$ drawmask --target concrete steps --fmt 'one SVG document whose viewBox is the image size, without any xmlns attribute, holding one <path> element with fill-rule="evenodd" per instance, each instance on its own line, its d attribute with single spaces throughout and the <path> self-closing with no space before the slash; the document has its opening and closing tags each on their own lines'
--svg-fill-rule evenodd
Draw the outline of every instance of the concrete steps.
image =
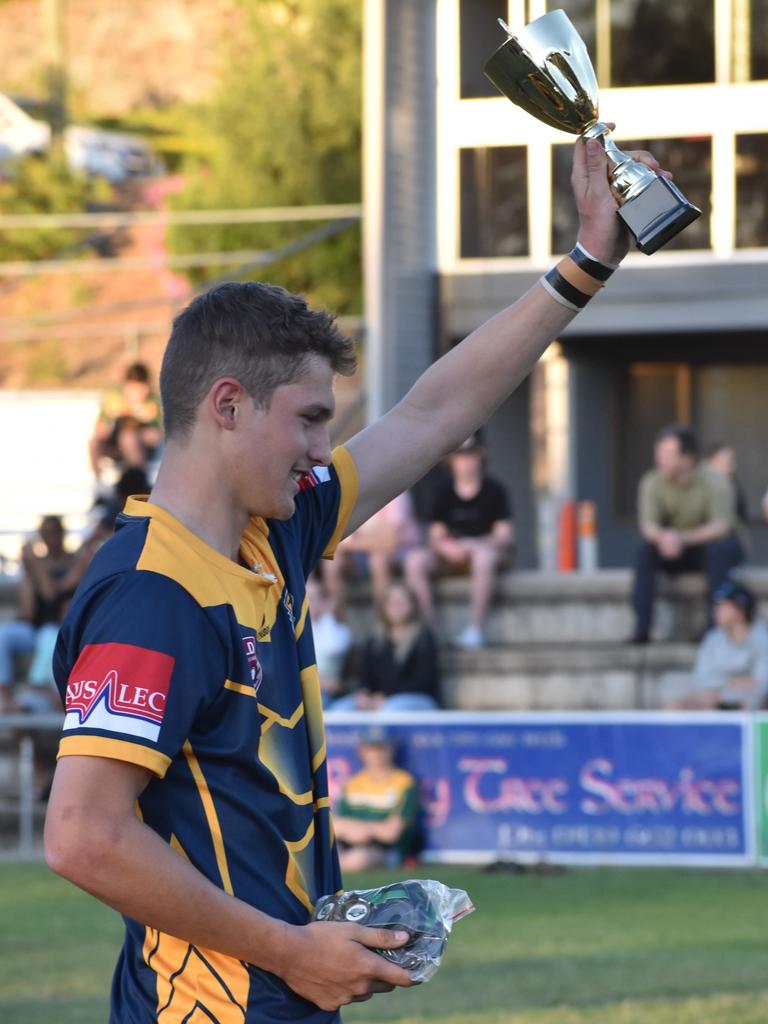
<svg viewBox="0 0 768 1024">
<path fill-rule="evenodd" d="M 617 644 L 574 643 L 570 644 L 528 644 L 511 647 L 487 647 L 478 651 L 461 651 L 445 647 L 442 654 L 444 699 L 447 706 L 468 710 L 543 711 L 556 710 L 619 710 L 660 708 L 685 691 L 695 655 L 696 645 L 662 643 L 639 647 Z"/>
<path fill-rule="evenodd" d="M 438 629 L 443 661 L 443 692 L 446 706 L 462 709 L 536 710 L 617 710 L 661 707 L 686 690 L 696 651 L 696 640 L 705 627 L 706 604 L 703 578 L 694 575 L 661 581 L 653 643 L 638 648 L 624 643 L 633 628 L 630 604 L 631 573 L 627 570 L 602 570 L 593 574 L 510 573 L 500 578 L 488 631 L 489 646 L 479 651 L 458 651 L 449 645 L 466 623 L 468 594 L 466 578 L 447 578 L 436 581 Z M 375 618 L 366 581 L 349 586 L 349 621 L 357 637 L 364 637 L 372 628 Z M 759 596 L 761 614 L 768 614 L 768 569 L 752 568 L 740 574 Z M 17 583 L 0 576 L 0 619 L 12 616 L 15 605 Z"/>
<path fill-rule="evenodd" d="M 706 597 L 703 576 L 687 575 L 672 579 L 660 577 L 653 643 L 638 647 L 624 643 L 632 632 L 633 620 L 630 604 L 632 573 L 620 568 L 587 575 L 534 572 L 509 573 L 499 579 L 487 633 L 489 646 L 479 651 L 464 652 L 451 649 L 450 642 L 467 623 L 467 579 L 458 577 L 439 579 L 435 586 L 439 636 L 443 646 L 443 693 L 446 706 L 469 710 L 616 710 L 660 708 L 687 691 L 698 640 L 706 626 Z M 369 591 L 363 583 L 350 588 L 350 621 L 358 635 L 363 635 L 373 622 Z M 768 614 L 768 569 L 754 568 L 742 572 L 742 577 L 758 594 L 761 614 Z"/>
</svg>

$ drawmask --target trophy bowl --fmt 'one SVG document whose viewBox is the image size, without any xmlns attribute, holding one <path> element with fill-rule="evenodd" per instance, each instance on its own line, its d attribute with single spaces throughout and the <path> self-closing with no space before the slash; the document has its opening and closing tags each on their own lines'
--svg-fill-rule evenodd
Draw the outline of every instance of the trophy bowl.
<svg viewBox="0 0 768 1024">
<path fill-rule="evenodd" d="M 514 36 L 500 19 L 500 24 L 509 37 L 488 60 L 484 69 L 486 75 L 502 94 L 542 122 L 568 133 L 599 140 L 608 158 L 610 185 L 619 205 L 618 212 L 632 234 L 640 251 L 651 255 L 702 214 L 672 183 L 618 149 L 612 139 L 607 125 L 599 120 L 597 80 L 586 46 L 564 11 L 554 10 L 532 22 Z"/>
</svg>

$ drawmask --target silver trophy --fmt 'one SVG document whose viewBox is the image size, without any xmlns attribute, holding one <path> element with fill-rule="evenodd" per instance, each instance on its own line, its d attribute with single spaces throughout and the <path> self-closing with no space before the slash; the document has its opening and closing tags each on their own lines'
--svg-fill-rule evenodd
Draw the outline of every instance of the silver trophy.
<svg viewBox="0 0 768 1024">
<path fill-rule="evenodd" d="M 499 22 L 510 37 L 491 57 L 485 65 L 485 74 L 504 95 L 538 119 L 554 127 L 586 139 L 599 138 L 608 158 L 610 184 L 619 204 L 618 212 L 636 240 L 637 248 L 648 255 L 655 252 L 702 214 L 672 183 L 618 149 L 610 136 L 610 129 L 598 119 L 597 82 L 586 46 L 564 11 L 555 10 L 535 20 L 513 37 L 504 22 Z"/>
</svg>

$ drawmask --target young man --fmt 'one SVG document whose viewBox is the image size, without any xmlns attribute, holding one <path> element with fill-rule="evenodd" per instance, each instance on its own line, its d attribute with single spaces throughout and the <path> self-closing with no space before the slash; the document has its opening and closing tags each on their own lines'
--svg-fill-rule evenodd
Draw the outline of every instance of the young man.
<svg viewBox="0 0 768 1024">
<path fill-rule="evenodd" d="M 94 475 L 98 481 L 101 471 L 101 460 L 104 456 L 111 458 L 122 468 L 146 468 L 161 441 L 160 404 L 152 390 L 149 370 L 144 363 L 138 362 L 130 365 L 125 371 L 121 388 L 108 391 L 104 397 L 89 445 L 89 455 Z"/>
<path fill-rule="evenodd" d="M 347 780 L 334 813 L 334 827 L 340 850 L 340 860 L 343 871 L 361 871 L 383 866 L 395 867 L 401 864 L 408 855 L 414 853 L 417 836 L 419 803 L 418 788 L 415 776 L 395 764 L 395 744 L 385 728 L 373 725 L 358 743 L 358 754 L 362 763 L 362 768 Z"/>
<path fill-rule="evenodd" d="M 449 456 L 450 478 L 434 494 L 430 516 L 428 545 L 410 552 L 405 561 L 405 576 L 417 597 L 423 615 L 430 624 L 435 620 L 430 577 L 437 571 L 470 573 L 470 622 L 455 639 L 457 645 L 468 649 L 482 647 L 485 642 L 485 626 L 498 568 L 511 556 L 514 540 L 514 526 L 506 491 L 500 483 L 486 475 L 486 451 L 481 432 L 477 431 Z"/>
<path fill-rule="evenodd" d="M 657 570 L 672 574 L 684 572 L 706 572 L 710 598 L 744 556 L 735 529 L 736 524 L 735 497 L 731 484 L 721 473 L 699 463 L 697 440 L 689 428 L 673 423 L 661 429 L 657 434 L 654 447 L 654 467 L 642 477 L 638 491 L 638 518 L 641 538 L 636 561 L 633 595 L 636 628 L 630 642 L 645 645 L 650 637 Z"/>
<path fill-rule="evenodd" d="M 573 184 L 581 221 L 580 246 L 553 273 L 432 366 L 396 407 L 331 455 L 327 425 L 333 413 L 333 373 L 351 371 L 353 353 L 328 316 L 276 287 L 256 284 L 224 285 L 195 300 L 176 320 L 160 375 L 167 444 L 150 502 L 130 499 L 115 537 L 102 547 L 72 604 L 57 647 L 56 671 L 68 710 L 45 831 L 49 865 L 126 916 L 126 938 L 113 985 L 112 1022 L 208 1019 L 219 1022 L 331 1024 L 344 1004 L 410 983 L 406 972 L 371 951 L 403 944 L 408 936 L 351 924 L 307 923 L 313 902 L 341 885 L 329 813 L 323 719 L 303 583 L 316 561 L 468 436 L 521 381 L 544 350 L 623 258 L 628 242 L 607 182 L 605 155 L 598 143 L 579 143 L 575 152 Z"/>
<path fill-rule="evenodd" d="M 39 538 L 45 550 L 36 554 L 34 543 L 29 542 L 24 545 L 21 556 L 23 570 L 19 587 L 19 604 L 17 616 L 13 619 L 0 623 L 0 712 L 18 710 L 12 692 L 15 674 L 15 658 L 19 655 L 34 655 L 27 677 L 31 684 L 47 692 L 42 703 L 47 703 L 49 689 L 51 701 L 56 701 L 56 696 L 51 689 L 51 653 L 56 634 L 69 601 L 88 566 L 93 551 L 87 544 L 74 554 L 65 548 L 66 536 L 62 520 L 58 515 L 46 515 L 40 521 Z"/>
<path fill-rule="evenodd" d="M 755 595 L 744 585 L 729 579 L 714 593 L 714 627 L 707 632 L 699 647 L 692 676 L 693 689 L 667 706 L 673 709 L 712 710 L 760 710 L 764 708 L 768 692 L 768 630 L 764 621 L 755 621 L 756 603 Z"/>
</svg>

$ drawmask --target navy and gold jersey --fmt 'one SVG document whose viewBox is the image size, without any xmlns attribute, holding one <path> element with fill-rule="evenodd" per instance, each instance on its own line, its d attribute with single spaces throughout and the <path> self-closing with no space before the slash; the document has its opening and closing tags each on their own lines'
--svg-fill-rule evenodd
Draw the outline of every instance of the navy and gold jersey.
<svg viewBox="0 0 768 1024">
<path fill-rule="evenodd" d="M 73 600 L 60 633 L 53 668 L 67 710 L 59 755 L 96 755 L 146 766 L 154 775 L 138 801 L 141 818 L 218 887 L 268 914 L 293 924 L 305 924 L 316 898 L 341 887 L 330 816 L 320 692 L 305 591 L 305 578 L 322 555 L 332 555 L 356 499 L 357 479 L 352 457 L 342 448 L 335 450 L 332 467 L 316 469 L 296 498 L 294 515 L 286 521 L 252 519 L 241 541 L 239 565 L 213 550 L 166 511 L 141 499 L 129 499 L 114 537 L 99 550 Z M 234 1024 L 297 1021 L 326 1024 L 339 1018 L 298 997 L 274 975 L 215 952 L 202 949 L 126 918 L 126 936 L 113 983 L 111 1020 L 116 1024 L 203 1022 Z"/>
</svg>

